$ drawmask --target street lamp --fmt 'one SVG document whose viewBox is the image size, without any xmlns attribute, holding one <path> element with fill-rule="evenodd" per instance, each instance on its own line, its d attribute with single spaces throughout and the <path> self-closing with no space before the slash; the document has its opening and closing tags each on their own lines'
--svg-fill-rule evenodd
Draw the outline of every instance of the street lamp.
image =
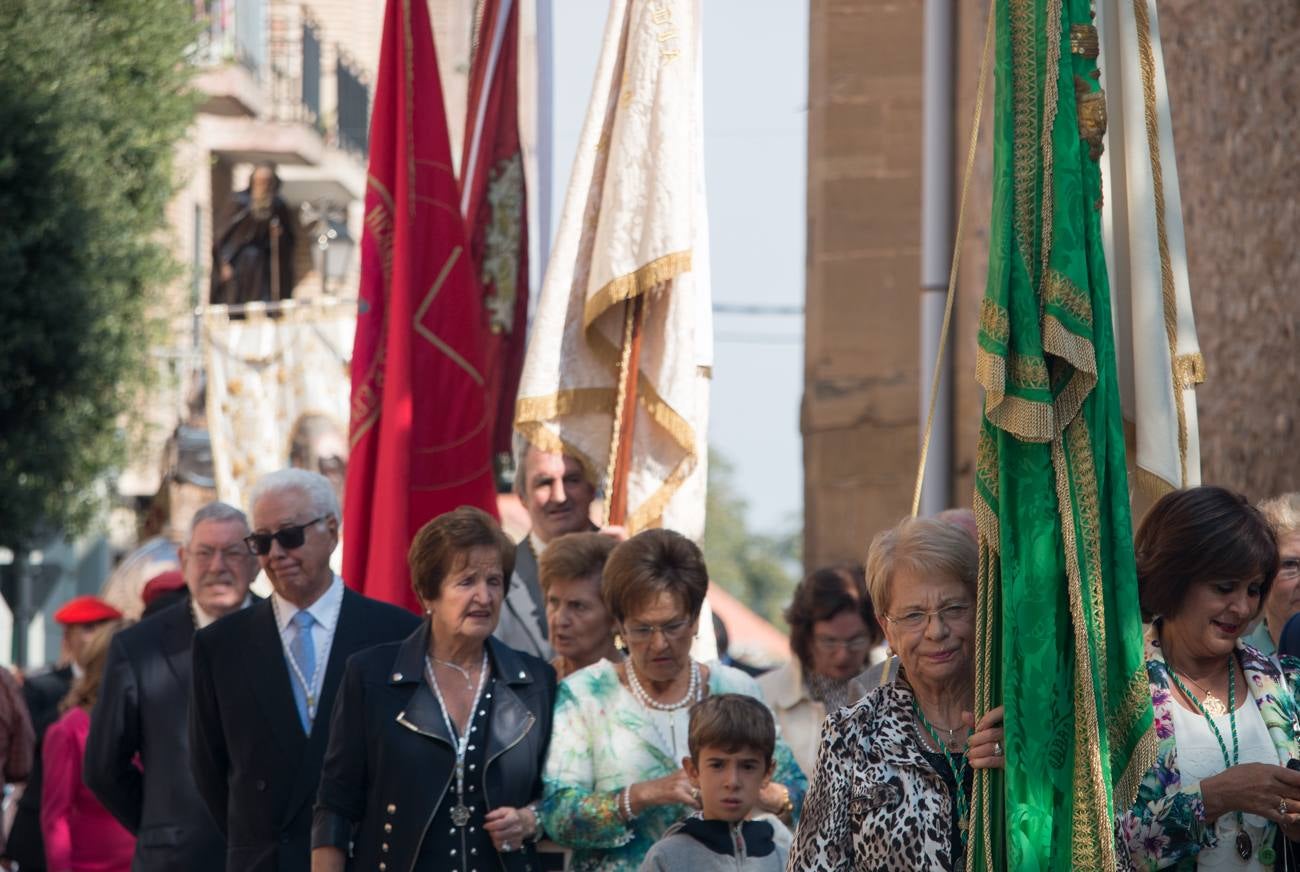
<svg viewBox="0 0 1300 872">
<path fill-rule="evenodd" d="M 355 243 L 347 228 L 345 208 L 329 200 L 307 201 L 302 204 L 300 211 L 302 223 L 310 227 L 315 240 L 312 252 L 313 264 L 321 278 L 321 295 L 327 295 L 331 285 L 342 281 L 347 275 Z"/>
</svg>

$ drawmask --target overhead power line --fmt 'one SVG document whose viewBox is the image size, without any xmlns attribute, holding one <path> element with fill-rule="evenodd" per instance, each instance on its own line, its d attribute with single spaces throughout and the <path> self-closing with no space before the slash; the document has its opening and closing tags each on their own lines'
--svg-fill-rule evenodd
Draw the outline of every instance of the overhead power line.
<svg viewBox="0 0 1300 872">
<path fill-rule="evenodd" d="M 715 302 L 712 307 L 714 314 L 762 315 L 760 316 L 803 316 L 805 311 L 803 305 L 721 303 Z"/>
</svg>

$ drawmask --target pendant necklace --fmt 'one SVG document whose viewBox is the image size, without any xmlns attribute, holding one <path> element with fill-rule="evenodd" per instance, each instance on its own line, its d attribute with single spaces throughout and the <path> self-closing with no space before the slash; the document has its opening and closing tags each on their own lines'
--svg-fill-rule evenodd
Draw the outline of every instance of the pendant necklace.
<svg viewBox="0 0 1300 872">
<path fill-rule="evenodd" d="M 918 720 L 941 751 L 953 776 L 955 784 L 955 797 L 958 813 L 958 825 L 962 846 L 966 845 L 969 823 L 969 807 L 964 786 L 964 781 L 969 765 L 965 751 L 958 752 L 955 760 L 949 746 L 940 739 L 936 729 L 925 716 L 914 697 L 911 705 Z M 951 744 L 956 730 L 944 728 L 949 735 Z"/>
<path fill-rule="evenodd" d="M 425 667 L 426 679 L 434 693 L 442 711 L 450 736 L 455 743 L 455 770 L 457 802 L 450 810 L 452 822 L 456 827 L 463 827 L 468 824 L 471 816 L 471 809 L 465 805 L 465 764 L 470 732 L 469 728 L 473 721 L 475 710 L 478 706 L 487 680 L 489 661 L 486 650 L 483 655 L 478 684 L 470 709 L 465 729 L 458 734 L 439 686 L 433 668 L 431 655 L 425 654 Z"/>
<path fill-rule="evenodd" d="M 1180 691 L 1194 703 L 1206 721 L 1218 743 L 1227 769 L 1238 764 L 1239 756 L 1239 744 L 1235 710 L 1235 666 L 1229 656 L 1228 669 L 1228 696 L 1227 713 L 1229 717 L 1232 742 L 1232 752 L 1230 757 L 1222 734 L 1212 716 L 1208 698 L 1204 704 L 1182 683 L 1174 669 L 1170 668 L 1170 676 Z M 1248 861 L 1252 856 L 1254 849 L 1253 843 L 1245 828 L 1243 814 L 1240 810 L 1235 813 L 1238 831 L 1235 841 L 1236 852 L 1242 861 Z M 1214 700 L 1222 709 L 1222 702 Z"/>
<path fill-rule="evenodd" d="M 445 666 L 454 670 L 463 676 L 469 689 L 473 690 L 473 679 L 468 670 L 453 662 L 436 658 L 429 655 L 429 659 L 431 659 L 433 663 Z"/>
<path fill-rule="evenodd" d="M 1184 677 L 1205 695 L 1202 704 L 1207 712 L 1215 716 L 1223 716 L 1228 710 L 1224 703 L 1211 692 L 1188 675 L 1184 674 Z M 1190 693 L 1186 694 L 1191 697 Z"/>
</svg>

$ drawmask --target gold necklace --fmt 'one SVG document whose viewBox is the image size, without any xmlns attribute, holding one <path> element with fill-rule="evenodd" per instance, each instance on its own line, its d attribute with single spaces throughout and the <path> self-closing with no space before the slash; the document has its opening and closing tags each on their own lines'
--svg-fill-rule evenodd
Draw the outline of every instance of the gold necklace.
<svg viewBox="0 0 1300 872">
<path fill-rule="evenodd" d="M 1221 716 L 1227 714 L 1228 710 L 1224 702 L 1203 686 L 1188 674 L 1179 670 L 1172 670 L 1192 683 L 1205 697 L 1200 701 L 1206 712 L 1214 716 Z"/>
</svg>

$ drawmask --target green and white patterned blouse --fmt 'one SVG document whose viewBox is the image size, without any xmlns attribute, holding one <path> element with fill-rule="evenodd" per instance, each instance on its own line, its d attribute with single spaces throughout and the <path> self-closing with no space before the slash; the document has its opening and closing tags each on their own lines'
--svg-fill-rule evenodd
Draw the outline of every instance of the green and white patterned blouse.
<svg viewBox="0 0 1300 872">
<path fill-rule="evenodd" d="M 626 785 L 668 776 L 680 768 L 680 760 L 671 759 L 643 708 L 619 680 L 614 663 L 603 660 L 567 677 L 558 687 L 551 743 L 544 773 L 543 825 L 549 838 L 573 851 L 570 872 L 635 872 L 651 847 L 672 825 L 691 811 L 683 805 L 647 807 L 628 825 L 618 810 L 619 795 Z M 709 694 L 736 693 L 764 699 L 755 679 L 739 670 L 713 662 L 709 663 Z M 788 787 L 797 817 L 808 783 L 778 732 L 774 781 Z"/>
</svg>

